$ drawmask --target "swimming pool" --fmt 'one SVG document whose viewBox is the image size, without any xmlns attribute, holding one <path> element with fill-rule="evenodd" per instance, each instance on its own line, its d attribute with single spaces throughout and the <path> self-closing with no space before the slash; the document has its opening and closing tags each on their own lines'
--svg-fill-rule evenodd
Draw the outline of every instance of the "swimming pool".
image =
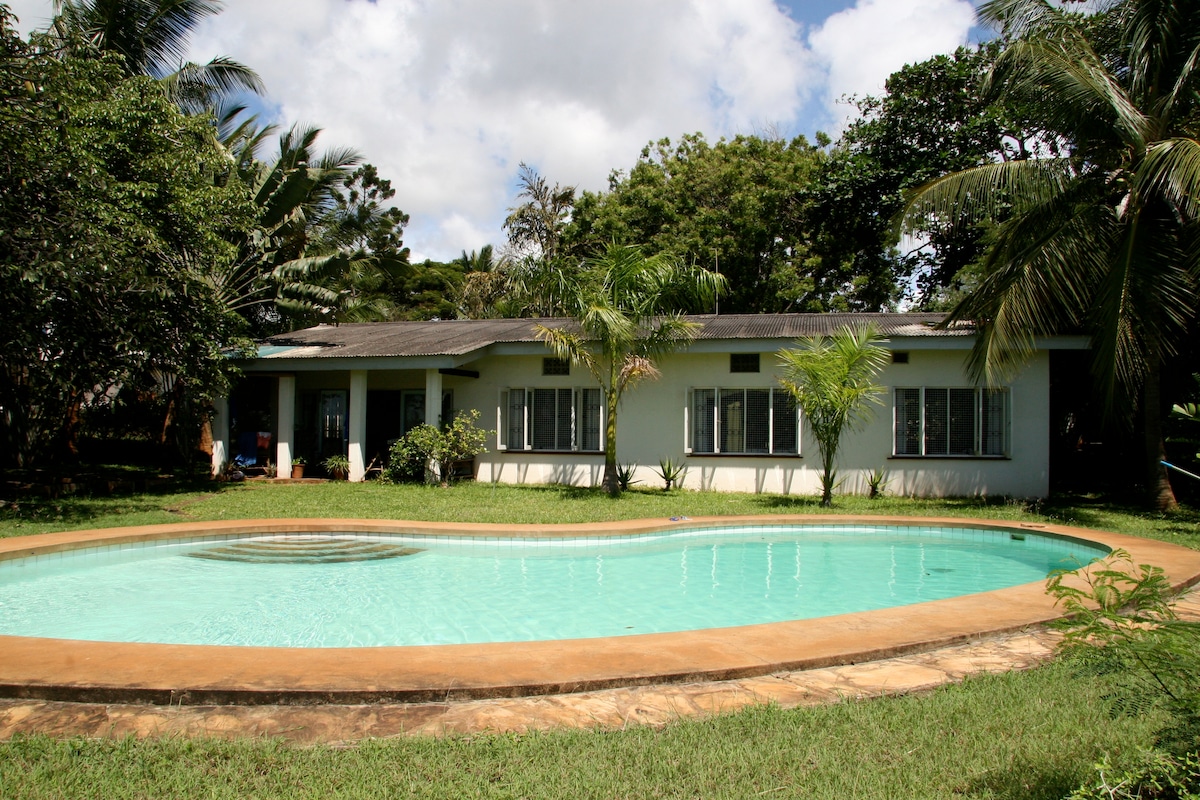
<svg viewBox="0 0 1200 800">
<path fill-rule="evenodd" d="M 688 526 L 673 530 L 604 537 L 488 537 L 331 531 L 157 541 L 64 551 L 49 557 L 0 561 L 0 634 L 98 641 L 272 647 L 341 648 L 462 644 L 596 638 L 743 626 L 876 610 L 994 590 L 1045 579 L 1053 569 L 1075 569 L 1107 553 L 1107 548 L 1060 537 L 967 527 L 842 524 Z"/>
<path fill-rule="evenodd" d="M 0 696 L 107 703 L 212 704 L 413 703 L 560 693 L 661 683 L 738 678 L 887 658 L 1043 624 L 1062 615 L 1040 579 L 1015 586 L 883 609 L 769 623 L 662 633 L 500 643 L 359 647 L 281 647 L 154 644 L 0 635 Z M 1047 536 L 1074 544 L 1129 551 L 1133 562 L 1160 565 L 1174 587 L 1190 586 L 1200 580 L 1200 551 L 1130 536 L 1048 523 L 781 514 L 761 517 L 705 517 L 690 521 L 636 520 L 578 525 L 498 525 L 350 519 L 238 520 L 54 533 L 0 540 L 0 561 L 33 557 L 49 562 L 86 552 L 140 548 L 151 542 L 174 541 L 201 546 L 222 546 L 220 541 L 272 536 L 326 536 L 330 530 L 369 536 L 438 536 L 506 540 L 514 536 L 541 541 L 615 538 L 676 532 L 685 525 L 696 527 L 796 524 L 889 526 L 937 525 L 994 531 L 1007 536 Z"/>
</svg>

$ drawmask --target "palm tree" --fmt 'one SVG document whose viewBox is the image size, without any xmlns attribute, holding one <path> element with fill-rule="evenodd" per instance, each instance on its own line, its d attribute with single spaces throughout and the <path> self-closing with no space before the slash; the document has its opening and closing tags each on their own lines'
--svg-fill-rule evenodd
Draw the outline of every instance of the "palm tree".
<svg viewBox="0 0 1200 800">
<path fill-rule="evenodd" d="M 339 186 L 354 175 L 353 169 L 362 159 L 356 151 L 338 148 L 318 154 L 315 145 L 321 129 L 313 127 L 293 127 L 279 137 L 279 153 L 270 163 L 257 160 L 254 152 L 262 136 L 256 127 L 243 125 L 226 134 L 243 143 L 242 149 L 232 149 L 238 178 L 245 184 L 258 211 L 257 225 L 249 238 L 242 242 L 238 258 L 225 265 L 207 265 L 206 277 L 226 305 L 256 324 L 262 334 L 263 323 L 275 319 L 277 310 L 298 314 L 327 314 L 339 307 L 339 289 L 325 285 L 350 269 L 355 254 L 322 239 L 321 225 L 339 207 L 335 198 Z"/>
<path fill-rule="evenodd" d="M 992 89 L 1026 104 L 1063 153 L 977 167 L 942 177 L 916 190 L 901 221 L 909 227 L 930 216 L 967 225 L 990 220 L 992 244 L 982 263 L 982 278 L 976 289 L 955 308 L 946 324 L 969 320 L 980 326 L 971 366 L 977 377 L 996 382 L 1032 352 L 1034 336 L 1081 329 L 1091 333 L 1095 374 L 1110 404 L 1125 397 L 1139 401 L 1145 436 L 1147 486 L 1153 506 L 1169 509 L 1175 502 L 1162 460 L 1160 373 L 1191 331 L 1196 316 L 1200 237 L 1196 236 L 1200 189 L 1200 0 L 1109 0 L 1094 17 L 1070 13 L 1044 0 L 993 0 L 981 6 L 980 15 L 1011 39 L 993 69 Z"/>
<path fill-rule="evenodd" d="M 465 250 L 453 263 L 463 271 L 463 282 L 454 290 L 454 300 L 459 314 L 466 319 L 484 319 L 503 316 L 502 302 L 508 293 L 508 280 L 507 269 L 510 261 L 505 257 L 495 258 L 493 245 L 489 244 L 483 246 L 478 252 L 473 250 L 469 255 Z"/>
<path fill-rule="evenodd" d="M 536 259 L 547 262 L 556 261 L 563 230 L 570 217 L 575 201 L 575 186 L 560 187 L 557 183 L 552 187 L 534 170 L 522 162 L 519 171 L 519 181 L 522 189 L 517 197 L 526 199 L 523 203 L 510 209 L 503 226 L 508 232 L 510 245 L 517 256 L 531 256 Z"/>
<path fill-rule="evenodd" d="M 685 319 L 678 309 L 693 303 L 707 305 L 725 284 L 721 276 L 697 266 L 688 266 L 665 253 L 646 258 L 637 247 L 610 244 L 603 253 L 587 261 L 570 288 L 570 307 L 578 328 L 570 329 L 537 325 L 538 336 L 549 344 L 557 354 L 585 365 L 599 385 L 604 396 L 605 420 L 605 464 L 602 486 L 612 496 L 620 495 L 617 467 L 617 424 L 619 403 L 624 393 L 639 381 L 660 375 L 654 360 L 693 340 L 701 326 Z"/>
<path fill-rule="evenodd" d="M 880 347 L 881 337 L 870 327 L 853 330 L 846 327 L 831 337 L 818 336 L 801 339 L 802 348 L 782 350 L 779 355 L 784 370 L 779 382 L 795 399 L 805 421 L 817 441 L 822 465 L 822 506 L 830 507 L 836 479 L 835 462 L 843 432 L 856 430 L 869 420 L 869 403 L 881 404 L 879 397 L 884 389 L 874 383 L 875 376 L 882 370 L 888 359 L 888 352 Z"/>
<path fill-rule="evenodd" d="M 200 22 L 221 12 L 223 4 L 218 0 L 53 0 L 56 20 L 52 29 L 64 40 L 69 33 L 77 33 L 100 50 L 117 52 L 123 56 L 129 75 L 144 75 L 159 79 L 174 102 L 189 113 L 199 113 L 214 107 L 220 99 L 243 92 L 262 93 L 263 85 L 256 73 L 242 64 L 222 56 L 200 65 L 185 61 L 190 34 Z"/>
</svg>

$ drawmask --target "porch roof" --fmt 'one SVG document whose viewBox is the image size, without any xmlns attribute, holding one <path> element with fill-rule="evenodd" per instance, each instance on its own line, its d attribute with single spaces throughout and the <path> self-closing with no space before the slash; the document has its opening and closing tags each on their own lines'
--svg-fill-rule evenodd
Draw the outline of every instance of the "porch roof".
<svg viewBox="0 0 1200 800">
<path fill-rule="evenodd" d="M 357 323 L 318 326 L 266 339 L 259 343 L 258 360 L 326 358 L 381 358 L 445 356 L 462 357 L 497 344 L 538 343 L 535 326 L 568 327 L 575 325 L 571 319 L 546 318 L 538 319 L 454 320 L 412 322 Z M 703 325 L 696 340 L 768 340 L 832 334 L 846 326 L 855 327 L 871 324 L 885 337 L 965 337 L 974 334 L 973 327 L 963 325 L 942 331 L 934 328 L 946 315 L 926 313 L 828 313 L 824 314 L 750 314 L 694 315 L 686 318 Z"/>
</svg>

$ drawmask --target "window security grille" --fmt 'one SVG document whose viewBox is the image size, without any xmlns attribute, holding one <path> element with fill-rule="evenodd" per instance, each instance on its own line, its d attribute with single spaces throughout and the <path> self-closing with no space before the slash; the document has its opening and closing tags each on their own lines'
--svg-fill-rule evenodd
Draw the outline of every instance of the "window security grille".
<svg viewBox="0 0 1200 800">
<path fill-rule="evenodd" d="M 516 387 L 502 391 L 500 403 L 502 440 L 499 448 L 507 450 L 534 450 L 556 452 L 583 451 L 600 451 L 602 447 L 602 396 L 599 388 L 528 388 Z"/>
<path fill-rule="evenodd" d="M 894 389 L 894 454 L 899 455 L 926 456 L 1004 456 L 1008 454 L 1008 403 L 1009 393 L 1007 389 L 910 387 Z"/>
<path fill-rule="evenodd" d="M 565 376 L 570 374 L 570 360 L 566 358 L 546 357 L 543 360 L 543 367 L 542 374 L 545 376 Z"/>
<path fill-rule="evenodd" d="M 792 396 L 782 389 L 746 389 L 698 388 L 691 390 L 688 406 L 690 418 L 689 432 L 690 436 L 689 451 L 694 453 L 725 454 L 771 454 L 798 455 L 798 412 Z"/>
</svg>

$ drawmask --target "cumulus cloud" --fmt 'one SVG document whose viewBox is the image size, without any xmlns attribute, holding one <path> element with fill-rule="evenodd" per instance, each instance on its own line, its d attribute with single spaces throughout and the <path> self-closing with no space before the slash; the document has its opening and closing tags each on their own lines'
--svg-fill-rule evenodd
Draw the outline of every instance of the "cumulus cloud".
<svg viewBox="0 0 1200 800">
<path fill-rule="evenodd" d="M 969 32 L 975 22 L 974 6 L 967 0 L 859 0 L 854 6 L 834 14 L 807 37 L 814 57 L 827 69 L 825 99 L 833 113 L 834 129 L 840 131 L 854 111 L 853 107 L 841 101 L 842 96 L 882 95 L 887 76 L 907 64 L 919 62 L 939 53 L 947 53 L 967 43 Z"/>
<path fill-rule="evenodd" d="M 814 99 L 828 104 L 827 115 L 845 114 L 831 104 L 844 93 L 878 92 L 892 69 L 962 44 L 974 18 L 968 0 L 864 0 L 828 18 L 819 28 L 805 30 L 773 0 L 576 0 L 505 0 L 231 0 L 220 15 L 205 23 L 192 38 L 193 61 L 225 54 L 257 69 L 268 89 L 267 105 L 285 126 L 298 121 L 323 127 L 322 145 L 358 148 L 397 188 L 395 203 L 412 217 L 405 239 L 416 257 L 443 259 L 502 240 L 500 225 L 514 197 L 518 164 L 525 161 L 553 182 L 601 190 L 611 169 L 629 168 L 646 142 L 699 130 L 710 138 L 766 130 L 809 134 L 829 121 L 808 119 Z M 14 0 L 25 31 L 49 18 L 49 0 Z"/>
</svg>

